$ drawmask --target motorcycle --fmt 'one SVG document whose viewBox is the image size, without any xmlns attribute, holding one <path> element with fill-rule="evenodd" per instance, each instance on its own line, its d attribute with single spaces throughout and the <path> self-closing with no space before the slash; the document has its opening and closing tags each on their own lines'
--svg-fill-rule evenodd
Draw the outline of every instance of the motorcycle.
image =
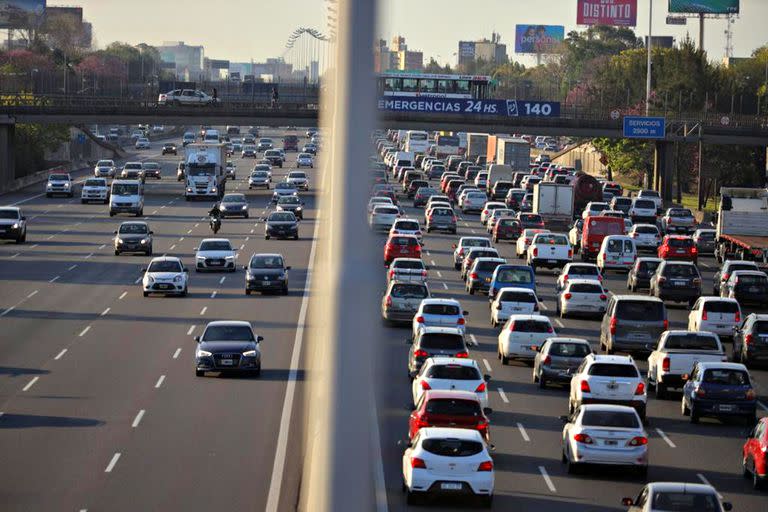
<svg viewBox="0 0 768 512">
<path fill-rule="evenodd" d="M 209 223 L 210 227 L 214 234 L 216 234 L 221 228 L 221 218 L 212 216 L 211 215 Z"/>
</svg>

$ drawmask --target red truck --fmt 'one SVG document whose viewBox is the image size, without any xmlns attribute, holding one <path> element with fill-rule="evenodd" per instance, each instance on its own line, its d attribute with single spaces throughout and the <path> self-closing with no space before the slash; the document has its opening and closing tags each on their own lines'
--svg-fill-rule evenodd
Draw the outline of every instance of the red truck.
<svg viewBox="0 0 768 512">
<path fill-rule="evenodd" d="M 625 235 L 625 229 L 624 220 L 621 218 L 602 216 L 588 216 L 584 222 L 582 231 L 581 248 L 581 257 L 583 261 L 595 260 L 599 252 L 604 238 L 609 235 Z"/>
</svg>

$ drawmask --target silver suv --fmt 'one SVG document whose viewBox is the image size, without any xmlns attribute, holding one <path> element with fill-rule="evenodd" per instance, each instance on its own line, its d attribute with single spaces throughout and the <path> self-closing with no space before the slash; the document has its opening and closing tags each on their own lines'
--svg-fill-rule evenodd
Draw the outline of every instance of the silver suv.
<svg viewBox="0 0 768 512">
<path fill-rule="evenodd" d="M 644 297 L 636 295 L 612 295 L 610 299 L 601 325 L 600 348 L 611 354 L 618 351 L 649 353 L 654 350 L 656 343 L 663 332 L 668 329 L 668 321 L 667 312 L 662 300 L 655 297 Z"/>
</svg>

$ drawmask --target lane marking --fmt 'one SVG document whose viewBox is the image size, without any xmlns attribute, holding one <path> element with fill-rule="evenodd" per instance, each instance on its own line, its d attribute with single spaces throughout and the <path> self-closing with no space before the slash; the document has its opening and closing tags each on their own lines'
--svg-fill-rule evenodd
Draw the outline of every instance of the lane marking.
<svg viewBox="0 0 768 512">
<path fill-rule="evenodd" d="M 31 298 L 38 293 L 38 290 L 34 290 L 34 291 L 28 294 L 27 297 L 28 299 Z"/>
<path fill-rule="evenodd" d="M 191 325 L 187 332 L 187 334 L 188 336 L 192 334 L 195 329 L 195 325 Z"/>
<path fill-rule="evenodd" d="M 54 357 L 54 360 L 59 360 L 65 355 L 68 350 L 68 349 L 64 348 L 66 349 L 62 349 L 60 353 Z"/>
<path fill-rule="evenodd" d="M 56 236 L 57 235 L 51 235 L 47 237 L 47 240 L 50 240 Z"/>
<path fill-rule="evenodd" d="M 82 337 L 90 330 L 91 326 L 89 325 L 83 329 L 78 336 L 81 337 Z"/>
<path fill-rule="evenodd" d="M 207 310 L 207 306 L 204 306 L 201 311 L 200 314 L 201 316 L 204 315 Z"/>
<path fill-rule="evenodd" d="M 89 253 L 88 255 L 84 257 L 84 259 L 88 259 L 92 257 L 94 253 Z"/>
<path fill-rule="evenodd" d="M 137 284 L 141 282 L 143 278 L 143 276 L 139 276 L 134 282 L 134 284 Z"/>
<path fill-rule="evenodd" d="M 518 422 L 517 425 L 521 435 L 526 442 L 530 442 L 530 439 L 523 425 L 521 425 L 523 424 Z"/>
<path fill-rule="evenodd" d="M 250 238 L 251 237 L 247 236 L 245 238 L 245 242 L 248 242 Z"/>
<path fill-rule="evenodd" d="M 22 253 L 16 253 L 10 257 L 12 258 L 10 259 L 13 259 L 19 256 Z"/>
<path fill-rule="evenodd" d="M 470 334 L 470 338 L 474 346 L 478 346 L 479 345 L 476 338 L 474 334 Z"/>
<path fill-rule="evenodd" d="M 39 376 L 34 376 L 22 389 L 22 391 L 26 392 L 27 391 L 39 380 Z"/>
<path fill-rule="evenodd" d="M 165 375 L 161 375 L 157 381 L 155 385 L 155 387 L 156 389 L 161 387 L 164 381 L 166 376 Z"/>
<path fill-rule="evenodd" d="M 436 266 L 435 260 L 431 259 L 433 260 L 430 260 L 430 264 L 433 266 Z"/>
<path fill-rule="evenodd" d="M 443 277 L 441 271 L 437 271 L 436 274 L 437 272 L 438 277 L 442 278 Z"/>
<path fill-rule="evenodd" d="M 189 229 L 187 232 L 187 234 L 191 234 L 192 230 L 193 229 Z"/>
<path fill-rule="evenodd" d="M 33 249 L 38 247 L 39 245 L 40 244 L 35 244 L 31 246 L 30 249 Z"/>
<path fill-rule="evenodd" d="M 254 229 L 251 229 L 250 232 L 252 235 L 254 233 Z"/>
<path fill-rule="evenodd" d="M 563 328 L 565 327 L 563 323 L 560 319 L 556 318 L 555 317 L 554 321 L 559 328 Z"/>
<path fill-rule="evenodd" d="M 145 412 L 144 408 L 137 413 L 132 423 L 132 428 L 136 428 L 139 424 L 145 413 Z"/>
<path fill-rule="evenodd" d="M 240 248 L 239 249 L 239 250 L 243 250 L 245 246 L 244 244 L 241 244 Z"/>
<path fill-rule="evenodd" d="M 446 289 L 447 291 L 448 287 L 447 284 L 443 282 L 442 284 L 445 290 Z"/>
<path fill-rule="evenodd" d="M 219 284 L 223 284 L 226 279 L 226 276 L 225 276 L 221 277 L 221 278 L 219 282 Z"/>
<path fill-rule="evenodd" d="M 674 442 L 659 428 L 655 428 L 655 430 L 664 441 L 672 448 L 676 448 L 676 446 Z"/>
<path fill-rule="evenodd" d="M 539 466 L 538 468 L 548 488 L 552 493 L 556 493 L 556 489 L 553 483 L 544 466 Z"/>
<path fill-rule="evenodd" d="M 540 302 L 539 304 L 541 308 L 541 309 L 546 310 L 548 310 L 549 309 L 544 302 Z"/>
<path fill-rule="evenodd" d="M 127 294 L 127 291 L 123 291 L 121 295 L 119 296 L 118 300 L 122 300 Z"/>
<path fill-rule="evenodd" d="M 174 244 L 169 247 L 169 251 L 171 251 L 175 249 L 176 245 L 177 244 Z"/>
<path fill-rule="evenodd" d="M 198 223 L 197 222 L 194 226 L 194 228 L 196 228 L 201 224 Z"/>
<path fill-rule="evenodd" d="M 177 348 L 172 357 L 174 359 L 178 359 L 179 356 L 182 350 L 181 348 Z"/>
<path fill-rule="evenodd" d="M 151 214 L 152 215 L 154 215 L 158 213 L 158 210 L 154 210 Z"/>
<path fill-rule="evenodd" d="M 15 309 L 15 306 L 11 306 L 3 311 L 4 312 L 0 313 L 0 317 L 4 316 L 11 312 L 11 311 Z"/>
<path fill-rule="evenodd" d="M 120 452 L 116 452 L 113 456 L 106 468 L 105 471 L 107 473 L 111 473 L 114 468 L 121 455 L 121 453 Z"/>
<path fill-rule="evenodd" d="M 111 309 L 112 308 L 108 307 L 99 315 L 102 316 L 102 317 L 108 314 Z"/>
<path fill-rule="evenodd" d="M 503 389 L 504 388 L 498 387 L 500 388 L 497 388 L 499 394 L 504 403 L 509 403 L 509 401 Z"/>
<path fill-rule="evenodd" d="M 210 298 L 212 299 L 216 297 L 217 293 L 217 291 L 213 291 L 211 294 Z"/>
<path fill-rule="evenodd" d="M 178 241 L 181 242 L 184 240 L 184 237 L 180 237 Z"/>
<path fill-rule="evenodd" d="M 492 372 L 492 369 L 487 359 L 483 358 L 483 362 L 488 372 Z"/>
<path fill-rule="evenodd" d="M 75 265 L 71 265 L 68 269 L 68 271 L 70 271 L 74 270 L 77 266 L 77 264 L 73 264 Z"/>
<path fill-rule="evenodd" d="M 106 246 L 106 244 L 101 244 L 103 245 L 99 246 L 99 250 L 101 250 L 105 248 Z"/>
</svg>

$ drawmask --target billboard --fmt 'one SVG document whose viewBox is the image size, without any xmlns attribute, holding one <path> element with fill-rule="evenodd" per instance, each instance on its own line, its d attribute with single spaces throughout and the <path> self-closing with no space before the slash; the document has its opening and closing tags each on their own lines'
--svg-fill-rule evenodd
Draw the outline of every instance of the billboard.
<svg viewBox="0 0 768 512">
<path fill-rule="evenodd" d="M 608 25 L 628 27 L 632 27 L 636 26 L 637 14 L 637 0 L 578 0 L 577 9 L 577 25 Z"/>
<path fill-rule="evenodd" d="M 44 12 L 46 7 L 46 0 L 0 0 L 0 28 L 16 28 L 24 25 L 29 15 L 41 16 Z"/>
<path fill-rule="evenodd" d="M 459 43 L 458 54 L 460 58 L 474 58 L 475 52 L 475 41 L 460 41 Z"/>
<path fill-rule="evenodd" d="M 564 40 L 564 26 L 556 25 L 520 25 L 516 25 L 515 48 L 515 53 L 528 53 L 539 54 L 554 53 L 556 49 Z"/>
<path fill-rule="evenodd" d="M 710 14 L 739 14 L 740 0 L 669 0 L 668 13 L 690 13 L 697 14 L 701 13 Z"/>
</svg>

